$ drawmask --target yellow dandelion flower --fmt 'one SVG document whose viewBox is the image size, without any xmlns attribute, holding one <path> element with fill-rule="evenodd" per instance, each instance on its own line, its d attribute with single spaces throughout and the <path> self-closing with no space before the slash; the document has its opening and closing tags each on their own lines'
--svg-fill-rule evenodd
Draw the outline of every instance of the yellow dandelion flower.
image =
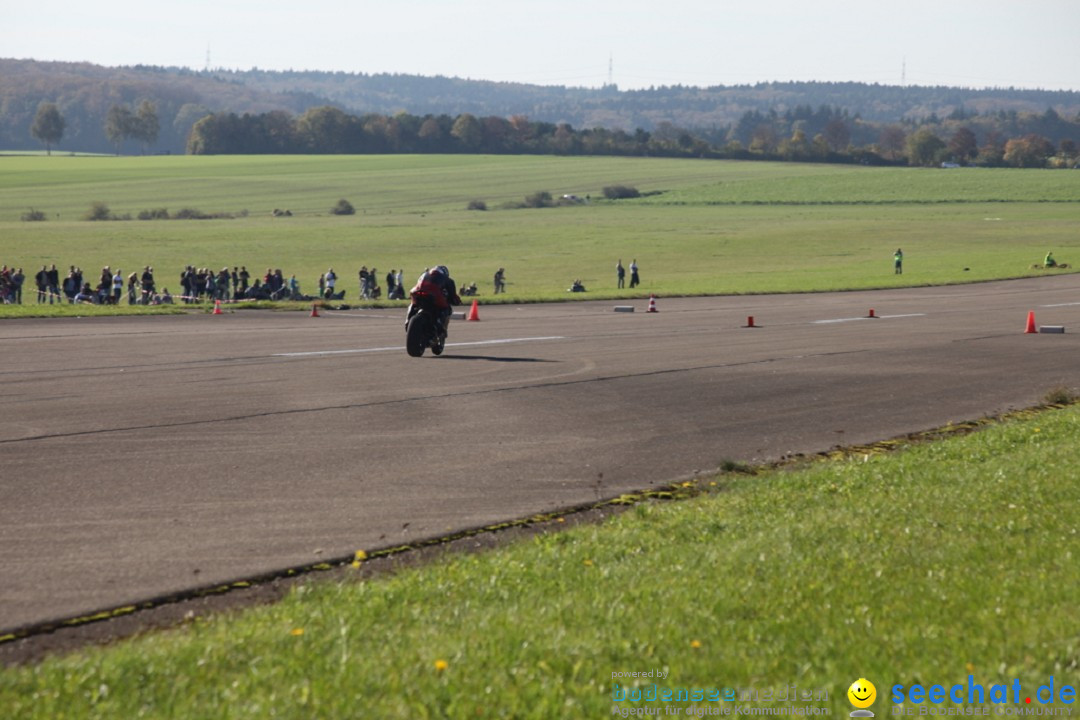
<svg viewBox="0 0 1080 720">
<path fill-rule="evenodd" d="M 589 567 L 593 566 L 593 561 L 590 559 L 585 559 L 583 562 L 584 565 Z"/>
<path fill-rule="evenodd" d="M 566 518 L 560 517 L 556 519 L 556 522 L 561 523 L 565 523 L 565 519 Z"/>
<path fill-rule="evenodd" d="M 354 560 L 350 564 L 352 568 L 357 569 L 360 567 L 363 561 L 367 559 L 367 555 L 365 551 L 361 549 L 356 551 L 354 555 Z"/>
<path fill-rule="evenodd" d="M 690 642 L 690 646 L 695 649 L 698 649 L 702 647 L 702 643 L 699 640 L 695 639 Z"/>
<path fill-rule="evenodd" d="M 305 632 L 303 628 L 295 628 L 290 631 L 291 636 L 297 637 L 302 636 Z"/>
<path fill-rule="evenodd" d="M 442 672 L 448 669 L 449 665 L 448 662 L 442 659 L 437 659 L 434 664 L 434 666 L 437 672 Z"/>
</svg>

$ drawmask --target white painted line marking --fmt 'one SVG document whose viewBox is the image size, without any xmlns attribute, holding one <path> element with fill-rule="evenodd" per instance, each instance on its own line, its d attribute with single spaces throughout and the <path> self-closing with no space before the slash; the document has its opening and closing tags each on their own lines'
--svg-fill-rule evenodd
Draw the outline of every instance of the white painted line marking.
<svg viewBox="0 0 1080 720">
<path fill-rule="evenodd" d="M 866 317 L 860 317 L 842 318 L 813 321 L 812 324 L 830 324 L 846 322 L 859 321 L 874 319 L 890 319 L 912 317 L 918 317 L 925 316 L 927 313 L 912 313 L 908 314 L 884 315 L 879 315 L 874 318 Z"/>
<path fill-rule="evenodd" d="M 1049 304 L 1043 305 L 1038 306 L 1044 308 L 1060 307 L 1073 306 L 1080 305 L 1080 302 L 1071 302 L 1067 303 Z"/>
<path fill-rule="evenodd" d="M 403 345 L 397 346 L 355 349 L 281 353 L 272 355 L 272 357 L 296 357 L 319 356 L 342 354 L 353 354 L 398 351 L 405 349 Z M 447 343 L 445 347 L 458 347 L 492 345 L 567 339 L 563 336 L 550 336 L 545 337 L 515 338 L 455 343 Z"/>
</svg>

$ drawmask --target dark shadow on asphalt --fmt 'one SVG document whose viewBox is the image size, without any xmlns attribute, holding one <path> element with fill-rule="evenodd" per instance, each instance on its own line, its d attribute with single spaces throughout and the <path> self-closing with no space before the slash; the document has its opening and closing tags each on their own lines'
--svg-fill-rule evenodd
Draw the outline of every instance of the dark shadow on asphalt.
<svg viewBox="0 0 1080 720">
<path fill-rule="evenodd" d="M 539 363 L 558 362 L 560 361 L 538 358 L 504 357 L 473 355 L 461 355 L 455 354 L 453 355 L 443 355 L 438 359 L 447 360 L 453 359 L 456 360 L 480 360 L 511 363 L 522 362 L 535 362 Z"/>
</svg>

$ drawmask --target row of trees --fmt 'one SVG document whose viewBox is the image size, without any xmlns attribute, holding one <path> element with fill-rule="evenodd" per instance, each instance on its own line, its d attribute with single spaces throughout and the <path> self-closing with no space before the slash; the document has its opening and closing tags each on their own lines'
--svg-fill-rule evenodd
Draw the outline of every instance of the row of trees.
<svg viewBox="0 0 1080 720">
<path fill-rule="evenodd" d="M 126 140 L 133 139 L 141 143 L 144 153 L 156 142 L 160 129 L 160 125 L 154 103 L 145 99 L 134 111 L 126 105 L 113 105 L 105 117 L 104 132 L 119 154 L 121 144 Z M 58 144 L 62 140 L 67 123 L 55 103 L 46 102 L 40 105 L 30 129 L 32 136 L 46 146 L 47 154 L 51 155 L 52 146 Z"/>
<path fill-rule="evenodd" d="M 789 115 L 783 124 L 791 133 L 780 137 L 781 115 L 750 114 L 734 128 L 720 134 L 696 133 L 661 122 L 652 133 L 639 129 L 632 133 L 601 128 L 576 130 L 566 123 L 533 122 L 522 115 L 477 117 L 471 114 L 414 116 L 403 112 L 392 116 L 377 114 L 353 116 L 333 106 L 316 107 L 296 117 L 282 111 L 257 114 L 213 113 L 194 124 L 186 147 L 189 154 L 288 154 L 457 153 L 666 156 L 892 164 L 931 166 L 946 162 L 992 166 L 1033 167 L 1068 167 L 1078 161 L 1077 143 L 1064 138 L 1056 148 L 1049 139 L 1033 132 L 1009 139 L 996 132 L 981 131 L 972 117 L 972 124 L 895 124 L 882 126 L 868 123 L 837 108 L 805 109 Z M 1080 117 L 1072 124 L 1080 137 Z"/>
<path fill-rule="evenodd" d="M 1059 146 L 1064 139 L 1080 140 L 1075 118 L 1080 112 L 1080 92 L 985 88 L 898 86 L 858 83 L 763 83 L 742 86 L 694 87 L 675 86 L 623 91 L 610 84 L 600 88 L 541 86 L 442 77 L 306 71 L 205 71 L 145 66 L 119 67 L 0 58 L 0 149 L 17 150 L 33 148 L 35 141 L 28 131 L 43 99 L 55 103 L 65 122 L 63 148 L 84 152 L 115 152 L 119 145 L 105 134 L 107 114 L 116 105 L 135 111 L 145 99 L 154 102 L 160 130 L 153 147 L 156 152 L 184 153 L 193 123 L 212 112 L 260 115 L 279 110 L 296 116 L 328 104 L 351 114 L 377 113 L 393 119 L 400 109 L 420 118 L 439 115 L 511 118 L 516 115 L 577 128 L 607 128 L 665 134 L 677 127 L 719 149 L 735 140 L 749 152 L 760 125 L 771 126 L 772 139 L 761 133 L 754 153 L 779 155 L 779 144 L 801 130 L 810 143 L 820 134 L 833 152 L 847 153 L 847 144 L 862 149 L 877 144 L 883 127 L 896 124 L 908 135 L 925 124 L 940 138 L 949 139 L 962 124 L 975 131 L 980 146 L 995 132 L 1005 139 L 1037 134 Z M 1052 107 L 1060 116 L 1043 112 Z"/>
</svg>

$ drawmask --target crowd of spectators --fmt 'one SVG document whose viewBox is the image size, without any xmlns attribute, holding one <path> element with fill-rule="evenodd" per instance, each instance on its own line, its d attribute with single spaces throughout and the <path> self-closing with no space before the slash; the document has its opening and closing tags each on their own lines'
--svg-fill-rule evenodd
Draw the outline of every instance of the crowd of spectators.
<svg viewBox="0 0 1080 720">
<path fill-rule="evenodd" d="M 281 269 L 267 268 L 262 276 L 254 275 L 244 266 L 224 267 L 219 271 L 191 265 L 184 267 L 179 276 L 180 293 L 173 295 L 165 286 L 159 291 L 151 265 L 125 276 L 120 268 L 103 267 L 96 283 L 87 277 L 81 268 L 72 265 L 63 280 L 55 264 L 44 266 L 30 277 L 20 268 L 4 264 L 0 273 L 0 304 L 30 304 L 32 295 L 38 304 L 88 303 L 97 304 L 121 304 L 125 301 L 130 305 L 148 305 L 180 303 L 191 304 L 207 301 L 278 300 L 311 301 L 317 299 L 344 299 L 345 289 L 337 289 L 337 277 L 332 268 L 318 277 L 318 295 L 304 295 L 295 274 L 286 278 Z M 377 269 L 364 266 L 359 273 L 361 299 L 380 299 L 385 292 L 378 282 Z M 391 299 L 406 299 L 402 270 L 391 270 L 386 276 L 386 298 Z"/>
</svg>

